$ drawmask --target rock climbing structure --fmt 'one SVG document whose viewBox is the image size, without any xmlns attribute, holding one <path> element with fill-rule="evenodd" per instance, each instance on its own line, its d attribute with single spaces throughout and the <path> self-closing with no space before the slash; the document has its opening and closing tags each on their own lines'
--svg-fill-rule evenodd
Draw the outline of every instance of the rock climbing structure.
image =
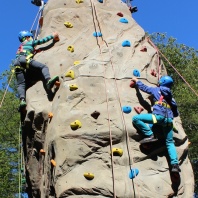
<svg viewBox="0 0 198 198">
<path fill-rule="evenodd" d="M 171 174 L 165 145 L 162 140 L 152 145 L 148 148 L 142 148 L 139 143 L 141 137 L 132 125 L 132 117 L 138 113 L 144 113 L 151 112 L 150 96 L 133 88 L 134 86 L 130 79 L 135 75 L 146 84 L 156 86 L 160 75 L 166 74 L 166 70 L 153 43 L 145 36 L 145 32 L 134 20 L 127 4 L 118 0 L 49 0 L 44 8 L 43 15 L 40 21 L 40 34 L 38 38 L 44 37 L 55 31 L 59 32 L 60 40 L 51 48 L 47 44 L 43 46 L 44 50 L 36 55 L 35 59 L 48 65 L 52 76 L 59 75 L 60 83 L 54 90 L 54 94 L 45 92 L 42 81 L 38 81 L 27 90 L 27 112 L 22 133 L 23 141 L 25 171 L 26 175 L 26 190 L 29 197 L 38 198 L 56 197 L 61 198 L 65 197 L 82 198 L 102 197 L 133 198 L 139 197 L 144 198 L 181 197 L 185 198 L 193 196 L 194 182 L 192 168 L 187 154 L 188 148 L 188 140 L 182 127 L 180 118 L 174 119 L 175 132 L 174 137 L 181 168 L 181 174 L 176 176 Z"/>
</svg>

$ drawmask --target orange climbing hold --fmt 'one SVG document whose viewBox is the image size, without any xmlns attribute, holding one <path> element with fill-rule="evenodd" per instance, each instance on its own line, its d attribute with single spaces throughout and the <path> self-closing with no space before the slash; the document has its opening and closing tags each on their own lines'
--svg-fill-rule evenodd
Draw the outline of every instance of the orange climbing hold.
<svg viewBox="0 0 198 198">
<path fill-rule="evenodd" d="M 45 155 L 45 153 L 44 149 L 40 149 L 40 153 L 43 155 Z"/>
<path fill-rule="evenodd" d="M 53 116 L 53 113 L 51 112 L 49 113 L 48 114 L 48 118 L 50 118 L 50 120 Z"/>
<path fill-rule="evenodd" d="M 54 167 L 56 167 L 56 163 L 55 160 L 54 161 L 52 158 L 51 163 Z"/>
<path fill-rule="evenodd" d="M 145 108 L 139 107 L 134 107 L 134 109 L 136 112 L 136 113 L 140 114 L 144 109 Z"/>
<path fill-rule="evenodd" d="M 56 87 L 60 87 L 60 82 L 58 81 L 56 81 L 55 84 Z"/>
<path fill-rule="evenodd" d="M 140 51 L 145 52 L 147 52 L 147 47 L 146 46 L 142 46 L 142 49 L 141 47 Z"/>
</svg>

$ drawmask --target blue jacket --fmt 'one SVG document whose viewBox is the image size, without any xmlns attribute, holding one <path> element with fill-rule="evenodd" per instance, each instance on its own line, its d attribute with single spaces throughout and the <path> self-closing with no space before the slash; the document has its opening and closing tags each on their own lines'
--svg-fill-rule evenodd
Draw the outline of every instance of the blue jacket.
<svg viewBox="0 0 198 198">
<path fill-rule="evenodd" d="M 172 96 L 172 94 L 170 88 L 162 86 L 158 87 L 150 87 L 144 84 L 140 81 L 139 82 L 138 80 L 136 84 L 139 89 L 144 92 L 152 95 L 153 97 L 154 102 L 159 101 L 161 96 L 165 97 L 164 98 L 163 101 L 171 106 L 171 110 L 170 108 L 167 108 L 159 104 L 154 104 L 153 109 L 153 114 L 156 114 L 161 115 L 165 117 L 171 118 L 176 117 L 179 115 L 177 108 L 177 105 L 175 101 Z"/>
</svg>

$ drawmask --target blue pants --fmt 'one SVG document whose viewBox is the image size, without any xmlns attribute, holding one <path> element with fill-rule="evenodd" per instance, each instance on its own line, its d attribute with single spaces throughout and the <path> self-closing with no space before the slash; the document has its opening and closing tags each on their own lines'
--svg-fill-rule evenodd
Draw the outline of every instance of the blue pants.
<svg viewBox="0 0 198 198">
<path fill-rule="evenodd" d="M 166 118 L 163 116 L 159 115 L 155 115 L 157 121 L 156 125 L 162 126 L 161 127 L 166 143 L 166 145 L 170 159 L 170 163 L 173 164 L 178 164 L 177 154 L 173 139 L 173 129 L 172 118 Z M 132 119 L 133 124 L 143 133 L 143 135 L 147 136 L 147 137 L 153 134 L 153 132 L 149 126 L 147 124 L 154 124 L 152 114 L 140 114 L 135 116 Z"/>
</svg>

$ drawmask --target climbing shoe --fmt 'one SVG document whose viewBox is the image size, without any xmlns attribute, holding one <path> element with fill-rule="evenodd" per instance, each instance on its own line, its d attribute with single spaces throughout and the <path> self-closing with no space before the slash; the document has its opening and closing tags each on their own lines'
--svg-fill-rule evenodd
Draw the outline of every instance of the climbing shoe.
<svg viewBox="0 0 198 198">
<path fill-rule="evenodd" d="M 52 78 L 47 82 L 46 86 L 49 91 L 54 85 L 56 81 L 59 81 L 59 76 L 56 76 Z"/>
<path fill-rule="evenodd" d="M 157 141 L 158 139 L 154 137 L 153 133 L 151 136 L 148 136 L 141 140 L 140 143 L 141 144 L 153 142 Z"/>
<path fill-rule="evenodd" d="M 171 172 L 176 173 L 182 172 L 181 171 L 181 170 L 178 164 L 173 164 L 172 167 Z"/>
<path fill-rule="evenodd" d="M 25 100 L 23 99 L 22 99 L 19 106 L 18 111 L 21 112 L 21 110 L 25 108 L 27 105 Z"/>
</svg>

